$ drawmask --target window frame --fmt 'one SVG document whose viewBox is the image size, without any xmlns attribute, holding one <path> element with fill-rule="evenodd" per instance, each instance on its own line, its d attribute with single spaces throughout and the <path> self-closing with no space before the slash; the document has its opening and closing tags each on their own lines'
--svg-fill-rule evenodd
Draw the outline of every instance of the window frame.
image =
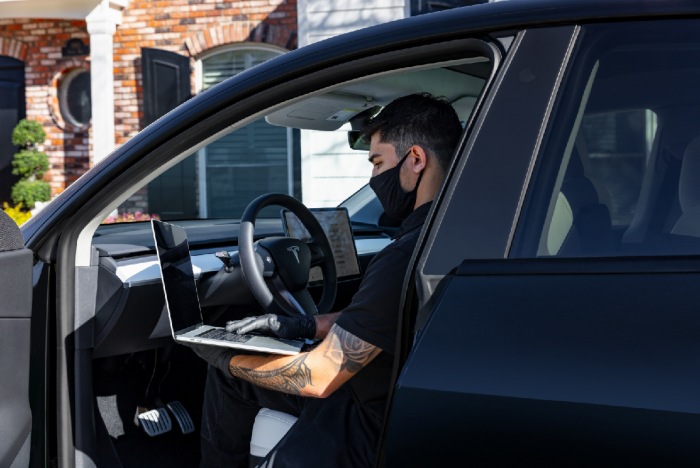
<svg viewBox="0 0 700 468">
<path fill-rule="evenodd" d="M 65 122 L 77 128 L 81 128 L 89 126 L 91 122 L 91 117 L 84 122 L 80 122 L 70 111 L 69 98 L 68 94 L 73 80 L 84 73 L 90 74 L 90 70 L 81 66 L 70 69 L 64 76 L 63 76 L 58 86 L 58 105 L 61 116 Z"/>
</svg>

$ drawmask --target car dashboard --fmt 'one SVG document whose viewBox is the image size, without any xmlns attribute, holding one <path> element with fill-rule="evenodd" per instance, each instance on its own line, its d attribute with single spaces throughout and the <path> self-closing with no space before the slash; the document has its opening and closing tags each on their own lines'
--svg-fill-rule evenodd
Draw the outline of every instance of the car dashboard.
<svg viewBox="0 0 700 468">
<path fill-rule="evenodd" d="M 94 325 L 94 358 L 126 354 L 171 345 L 172 339 L 156 252 L 150 222 L 104 225 L 99 227 L 92 241 L 98 278 L 98 288 Z M 217 273 L 223 265 L 215 256 L 216 251 L 226 250 L 232 255 L 237 249 L 239 220 L 172 221 L 186 229 L 195 276 L 200 281 Z M 376 226 L 352 223 L 362 273 L 366 269 L 371 259 L 391 241 L 389 234 Z M 259 314 L 262 310 L 257 305 L 221 307 L 208 307 L 204 304 L 202 312 L 206 323 Z M 359 286 L 361 279 L 339 280 L 334 310 L 341 310 L 348 305 Z M 261 219 L 256 222 L 256 239 L 284 235 L 281 220 Z M 310 294 L 317 300 L 320 296 L 322 285 L 309 286 Z"/>
</svg>

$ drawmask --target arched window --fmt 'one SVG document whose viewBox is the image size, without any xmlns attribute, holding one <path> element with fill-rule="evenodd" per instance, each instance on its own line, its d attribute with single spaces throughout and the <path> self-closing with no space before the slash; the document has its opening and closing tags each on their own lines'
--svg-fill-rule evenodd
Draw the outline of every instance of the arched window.
<svg viewBox="0 0 700 468">
<path fill-rule="evenodd" d="M 292 142 L 293 134 L 291 129 L 271 125 L 260 119 L 219 139 L 200 151 L 198 159 L 199 205 L 199 218 L 239 218 L 250 201 L 263 193 L 280 192 L 294 195 L 293 146 Z M 197 64 L 200 90 L 205 90 L 235 75 L 283 53 L 281 49 L 257 45 L 243 44 L 214 51 L 201 56 Z"/>
</svg>

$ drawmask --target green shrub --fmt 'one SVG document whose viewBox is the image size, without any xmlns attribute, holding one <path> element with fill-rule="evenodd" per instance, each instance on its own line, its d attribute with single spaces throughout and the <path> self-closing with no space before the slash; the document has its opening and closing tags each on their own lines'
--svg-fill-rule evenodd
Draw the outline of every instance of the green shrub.
<svg viewBox="0 0 700 468">
<path fill-rule="evenodd" d="M 11 190 L 11 196 L 14 203 L 32 208 L 35 206 L 35 202 L 40 201 L 46 201 L 50 200 L 50 187 L 47 181 L 37 180 L 31 181 L 24 178 L 14 185 Z"/>
<path fill-rule="evenodd" d="M 20 181 L 12 187 L 11 196 L 14 203 L 31 210 L 37 201 L 50 201 L 50 185 L 45 181 L 41 180 L 49 168 L 49 162 L 46 154 L 37 150 L 36 145 L 41 144 L 45 141 L 46 133 L 38 122 L 22 119 L 12 132 L 12 143 L 23 148 L 15 154 L 12 164 L 14 168 L 12 173 L 21 177 Z"/>
<path fill-rule="evenodd" d="M 21 176 L 23 178 L 28 178 L 35 175 L 38 178 L 42 178 L 49 167 L 49 162 L 46 154 L 35 149 L 24 149 L 15 154 L 12 164 L 14 167 L 12 174 Z"/>
<path fill-rule="evenodd" d="M 42 144 L 46 138 L 46 134 L 41 124 L 35 121 L 31 121 L 23 118 L 18 124 L 13 131 L 12 136 L 12 143 L 17 146 L 26 147 L 30 145 Z"/>
</svg>

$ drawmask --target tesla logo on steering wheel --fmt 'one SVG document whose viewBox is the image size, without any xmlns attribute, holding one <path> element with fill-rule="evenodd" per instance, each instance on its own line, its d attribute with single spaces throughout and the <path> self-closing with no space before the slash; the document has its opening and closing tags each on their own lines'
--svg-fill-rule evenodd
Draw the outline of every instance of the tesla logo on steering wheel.
<svg viewBox="0 0 700 468">
<path fill-rule="evenodd" d="M 287 250 L 293 253 L 298 263 L 300 263 L 298 255 L 299 247 L 297 246 L 290 246 L 292 247 L 288 247 Z"/>
</svg>

